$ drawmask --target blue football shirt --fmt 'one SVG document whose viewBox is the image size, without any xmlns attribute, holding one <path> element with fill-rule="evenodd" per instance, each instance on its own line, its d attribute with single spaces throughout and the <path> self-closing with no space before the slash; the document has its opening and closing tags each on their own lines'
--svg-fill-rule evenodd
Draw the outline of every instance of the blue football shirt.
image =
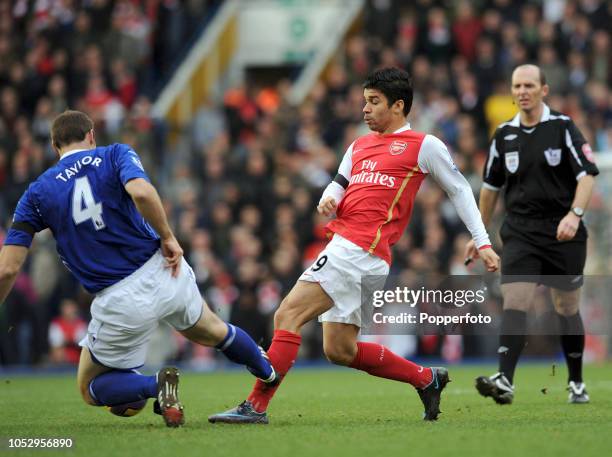
<svg viewBox="0 0 612 457">
<path fill-rule="evenodd" d="M 50 228 L 56 240 L 58 254 L 65 265 L 89 292 L 94 293 L 112 285 L 131 274 L 146 262 L 160 246 L 159 236 L 140 214 L 124 186 L 130 179 L 141 178 L 149 180 L 135 151 L 129 146 L 122 144 L 115 144 L 95 149 L 71 151 L 63 155 L 57 164 L 49 169 L 30 185 L 17 204 L 11 228 L 5 241 L 6 245 L 19 245 L 29 247 L 35 232 Z"/>
</svg>

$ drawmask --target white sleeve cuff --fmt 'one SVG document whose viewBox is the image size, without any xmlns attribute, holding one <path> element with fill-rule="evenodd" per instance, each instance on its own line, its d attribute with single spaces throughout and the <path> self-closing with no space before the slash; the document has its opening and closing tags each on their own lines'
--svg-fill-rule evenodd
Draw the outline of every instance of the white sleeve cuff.
<svg viewBox="0 0 612 457">
<path fill-rule="evenodd" d="M 343 198 L 346 191 L 341 185 L 334 181 L 332 181 L 326 188 L 323 193 L 319 202 L 319 205 L 326 197 L 332 197 L 335 201 L 338 205 Z"/>
<path fill-rule="evenodd" d="M 587 175 L 587 172 L 585 171 L 583 171 L 579 173 L 576 177 L 576 181 L 578 181 L 583 178 L 583 177 Z"/>
</svg>

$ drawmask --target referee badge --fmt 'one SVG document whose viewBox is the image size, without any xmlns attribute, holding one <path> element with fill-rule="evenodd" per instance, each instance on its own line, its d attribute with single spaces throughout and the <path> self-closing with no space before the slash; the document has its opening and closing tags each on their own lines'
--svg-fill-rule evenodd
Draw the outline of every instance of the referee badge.
<svg viewBox="0 0 612 457">
<path fill-rule="evenodd" d="M 561 160 L 561 149 L 555 149 L 549 148 L 543 152 L 547 161 L 550 166 L 553 167 L 558 166 Z"/>
<path fill-rule="evenodd" d="M 506 167 L 510 173 L 514 173 L 518 170 L 519 162 L 519 155 L 518 151 L 513 151 L 511 152 L 506 152 L 505 155 L 505 163 Z"/>
<path fill-rule="evenodd" d="M 589 162 L 594 163 L 595 163 L 595 158 L 592 150 L 589 144 L 585 143 L 582 147 L 582 151 L 585 157 Z"/>
</svg>

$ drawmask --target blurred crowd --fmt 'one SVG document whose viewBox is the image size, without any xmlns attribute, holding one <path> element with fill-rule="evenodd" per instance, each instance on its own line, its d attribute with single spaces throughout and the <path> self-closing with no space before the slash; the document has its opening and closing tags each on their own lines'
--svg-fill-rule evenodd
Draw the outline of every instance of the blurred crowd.
<svg viewBox="0 0 612 457">
<path fill-rule="evenodd" d="M 542 67 L 551 87 L 550 106 L 571 116 L 596 151 L 612 150 L 610 2 L 594 0 L 551 0 L 544 2 L 497 0 L 467 1 L 368 1 L 362 23 L 348 36 L 302 106 L 292 106 L 287 100 L 292 81 L 282 80 L 270 88 L 249 80 L 224 92 L 222 100 L 211 101 L 199 111 L 188 129 L 179 129 L 151 116 L 151 100 L 174 66 L 182 44 L 200 28 L 199 19 L 218 2 L 166 0 L 0 0 L 0 244 L 17 200 L 30 181 L 56 160 L 47 135 L 52 118 L 68 107 L 84 110 L 95 120 L 98 143 L 123 142 L 133 146 L 163 198 L 168 215 L 209 305 L 223 318 L 241 326 L 265 346 L 269 343 L 272 313 L 298 277 L 325 245 L 325 219 L 314 210 L 322 191 L 336 173 L 338 163 L 351 141 L 368 130 L 362 122 L 362 81 L 376 66 L 400 66 L 412 72 L 415 94 L 414 106 L 409 118 L 413 128 L 435 134 L 447 143 L 458 166 L 478 193 L 490 134 L 496 125 L 515 115 L 509 92 L 511 70 L 517 65 L 533 61 Z M 56 258 L 51 234 L 40 233 L 34 243 L 29 261 L 6 304 L 0 310 L 0 363 L 73 362 L 75 342 L 83 331 L 91 298 L 81 290 Z M 462 249 L 469 238 L 451 203 L 434 183 L 427 179 L 420 192 L 410 226 L 395 248 L 392 274 L 465 274 Z M 441 356 L 450 360 L 493 353 L 497 338 L 419 337 L 386 337 L 399 353 Z M 151 356 L 187 361 L 195 366 L 215 365 L 215 353 L 186 343 L 163 328 Z M 314 324 L 305 329 L 304 357 L 320 358 L 320 328 Z"/>
</svg>

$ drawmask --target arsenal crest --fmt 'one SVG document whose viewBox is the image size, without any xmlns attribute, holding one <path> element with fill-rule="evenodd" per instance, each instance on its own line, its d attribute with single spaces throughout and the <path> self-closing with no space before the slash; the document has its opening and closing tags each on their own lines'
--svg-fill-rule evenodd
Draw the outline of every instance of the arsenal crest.
<svg viewBox="0 0 612 457">
<path fill-rule="evenodd" d="M 553 167 L 559 165 L 559 164 L 561 160 L 561 149 L 555 149 L 549 148 L 543 152 L 547 161 L 549 165 Z"/>
<path fill-rule="evenodd" d="M 394 140 L 391 144 L 389 148 L 391 156 L 392 155 L 398 155 L 402 153 L 407 149 L 408 143 L 403 141 L 398 140 Z"/>
<path fill-rule="evenodd" d="M 519 155 L 518 151 L 511 151 L 513 152 L 509 152 L 505 153 L 505 163 L 506 167 L 510 173 L 514 173 L 518 170 L 519 162 Z"/>
</svg>

